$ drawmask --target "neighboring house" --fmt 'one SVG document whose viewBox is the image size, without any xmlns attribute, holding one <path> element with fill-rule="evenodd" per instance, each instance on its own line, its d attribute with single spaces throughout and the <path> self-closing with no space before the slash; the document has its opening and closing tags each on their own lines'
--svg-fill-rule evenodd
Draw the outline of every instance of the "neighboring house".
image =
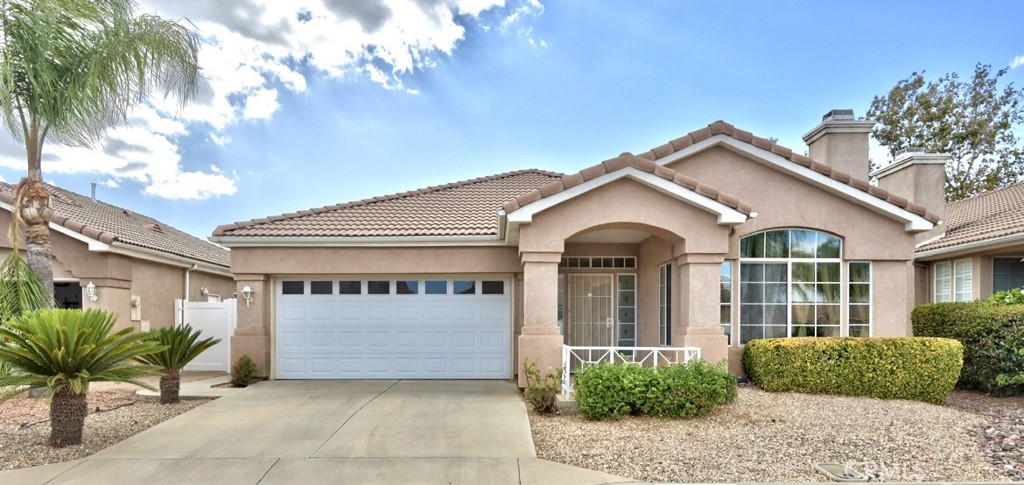
<svg viewBox="0 0 1024 485">
<path fill-rule="evenodd" d="M 1024 264 L 1020 263 L 1024 255 L 1024 183 L 1019 183 L 946 205 L 942 234 L 923 242 L 917 249 L 916 257 L 919 266 L 917 303 L 964 301 L 987 298 L 994 292 L 1024 287 Z"/>
<path fill-rule="evenodd" d="M 810 158 L 720 121 L 638 155 L 626 153 L 569 175 L 533 170 L 517 171 L 381 197 L 220 226 L 210 239 L 231 248 L 237 294 L 249 289 L 247 302 L 240 298 L 238 327 L 232 340 L 233 361 L 245 352 L 256 360 L 262 374 L 278 378 L 509 378 L 518 373 L 525 358 L 538 361 L 541 368 L 561 366 L 562 346 L 697 346 L 709 361 L 726 360 L 737 370 L 744 343 L 755 338 L 797 336 L 907 336 L 914 289 L 913 263 L 916 235 L 932 230 L 939 217 L 907 199 L 868 184 L 868 135 L 873 123 L 854 119 L 852 110 L 834 110 L 806 136 Z"/>
<path fill-rule="evenodd" d="M 138 329 L 154 328 L 172 325 L 175 320 L 175 300 L 186 296 L 189 301 L 208 301 L 201 291 L 205 287 L 210 293 L 231 296 L 235 290 L 230 270 L 230 252 L 224 248 L 195 237 L 146 216 L 64 189 L 47 185 L 52 210 L 50 228 L 56 300 L 59 306 L 70 308 L 102 308 L 118 315 L 117 329 L 131 325 Z M 0 227 L 9 228 L 15 186 L 0 182 Z M 10 240 L 6 230 L 0 236 L 0 246 L 10 252 Z M 87 295 L 86 289 L 91 282 L 95 288 L 95 300 Z"/>
</svg>

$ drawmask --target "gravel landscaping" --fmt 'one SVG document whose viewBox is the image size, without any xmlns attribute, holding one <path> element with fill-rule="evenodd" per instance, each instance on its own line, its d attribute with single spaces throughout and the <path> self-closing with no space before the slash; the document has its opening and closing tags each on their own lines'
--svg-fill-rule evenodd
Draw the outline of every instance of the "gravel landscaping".
<svg viewBox="0 0 1024 485">
<path fill-rule="evenodd" d="M 162 406 L 158 401 L 142 400 L 136 396 L 135 386 L 113 385 L 94 385 L 88 395 L 89 414 L 86 418 L 82 444 L 60 448 L 53 448 L 46 443 L 49 435 L 49 404 L 47 400 L 19 397 L 0 403 L 0 471 L 60 462 L 83 458 L 151 427 L 203 404 L 209 400 L 193 400 Z"/>
<path fill-rule="evenodd" d="M 700 419 L 666 420 L 643 417 L 627 417 L 620 421 L 588 422 L 577 416 L 544 416 L 531 413 L 530 418 L 538 457 L 644 481 L 709 482 L 735 481 L 780 482 L 828 481 L 811 468 L 812 463 L 849 463 L 879 481 L 971 481 L 1021 479 L 1024 463 L 1020 445 L 1024 431 L 1024 400 L 991 398 L 976 393 L 956 392 L 945 407 L 909 401 L 788 393 L 767 393 L 752 387 L 740 388 L 737 400 Z"/>
</svg>

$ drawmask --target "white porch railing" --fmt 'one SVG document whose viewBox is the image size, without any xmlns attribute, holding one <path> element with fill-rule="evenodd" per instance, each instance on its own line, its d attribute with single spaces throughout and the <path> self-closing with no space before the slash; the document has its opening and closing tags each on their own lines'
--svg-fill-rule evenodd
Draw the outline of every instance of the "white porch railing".
<svg viewBox="0 0 1024 485">
<path fill-rule="evenodd" d="M 614 347 L 576 346 L 562 345 L 562 393 L 568 396 L 572 391 L 571 373 L 576 370 L 586 365 L 604 362 L 611 363 L 631 363 L 656 367 L 689 362 L 691 360 L 700 358 L 701 353 L 700 348 L 694 347 Z"/>
</svg>

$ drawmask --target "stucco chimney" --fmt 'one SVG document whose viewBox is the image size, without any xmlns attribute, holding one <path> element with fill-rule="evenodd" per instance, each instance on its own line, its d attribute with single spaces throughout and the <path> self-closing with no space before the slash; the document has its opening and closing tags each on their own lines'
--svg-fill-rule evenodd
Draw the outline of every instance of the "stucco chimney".
<svg viewBox="0 0 1024 485">
<path fill-rule="evenodd" d="M 877 178 L 879 187 L 888 191 L 907 198 L 911 201 L 924 207 L 930 212 L 938 216 L 940 220 L 944 219 L 945 201 L 945 165 L 950 159 L 950 155 L 944 154 L 924 153 L 922 148 L 908 148 L 900 151 L 892 163 L 874 172 L 873 175 Z"/>
<path fill-rule="evenodd" d="M 821 123 L 802 137 L 808 146 L 810 158 L 833 167 L 852 176 L 867 181 L 869 168 L 868 138 L 875 122 L 870 120 L 857 120 L 852 109 L 833 109 L 824 115 Z"/>
</svg>

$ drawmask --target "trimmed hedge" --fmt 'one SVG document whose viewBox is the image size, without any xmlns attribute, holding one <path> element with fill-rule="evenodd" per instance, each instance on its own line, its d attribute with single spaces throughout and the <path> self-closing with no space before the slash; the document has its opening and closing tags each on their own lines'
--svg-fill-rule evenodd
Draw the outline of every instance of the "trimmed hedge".
<svg viewBox="0 0 1024 485">
<path fill-rule="evenodd" d="M 952 339 L 907 337 L 903 338 L 784 338 L 752 340 L 746 344 L 742 363 L 750 379 L 767 392 L 799 392 L 867 396 L 886 399 L 907 399 L 939 404 L 943 403 L 957 381 L 963 361 L 963 346 Z"/>
<path fill-rule="evenodd" d="M 616 364 L 603 363 L 586 367 L 577 373 L 574 385 L 574 394 L 579 412 L 585 419 L 598 420 L 609 418 L 618 419 L 625 415 L 642 414 L 658 417 L 680 418 L 700 416 L 709 413 L 715 406 L 732 402 L 737 396 L 736 376 L 732 375 L 721 365 L 714 365 L 699 359 L 688 363 L 657 368 L 647 367 L 635 364 Z"/>
<path fill-rule="evenodd" d="M 957 385 L 961 388 L 982 390 L 994 395 L 1020 394 L 1024 386 L 1016 385 L 1001 386 L 997 381 L 999 374 L 1014 375 L 1024 371 L 1024 358 L 1016 351 L 1024 348 L 1024 305 L 999 305 L 986 302 L 924 304 L 915 308 L 912 313 L 913 332 L 915 336 L 952 338 L 961 342 L 964 347 L 964 367 Z"/>
</svg>

